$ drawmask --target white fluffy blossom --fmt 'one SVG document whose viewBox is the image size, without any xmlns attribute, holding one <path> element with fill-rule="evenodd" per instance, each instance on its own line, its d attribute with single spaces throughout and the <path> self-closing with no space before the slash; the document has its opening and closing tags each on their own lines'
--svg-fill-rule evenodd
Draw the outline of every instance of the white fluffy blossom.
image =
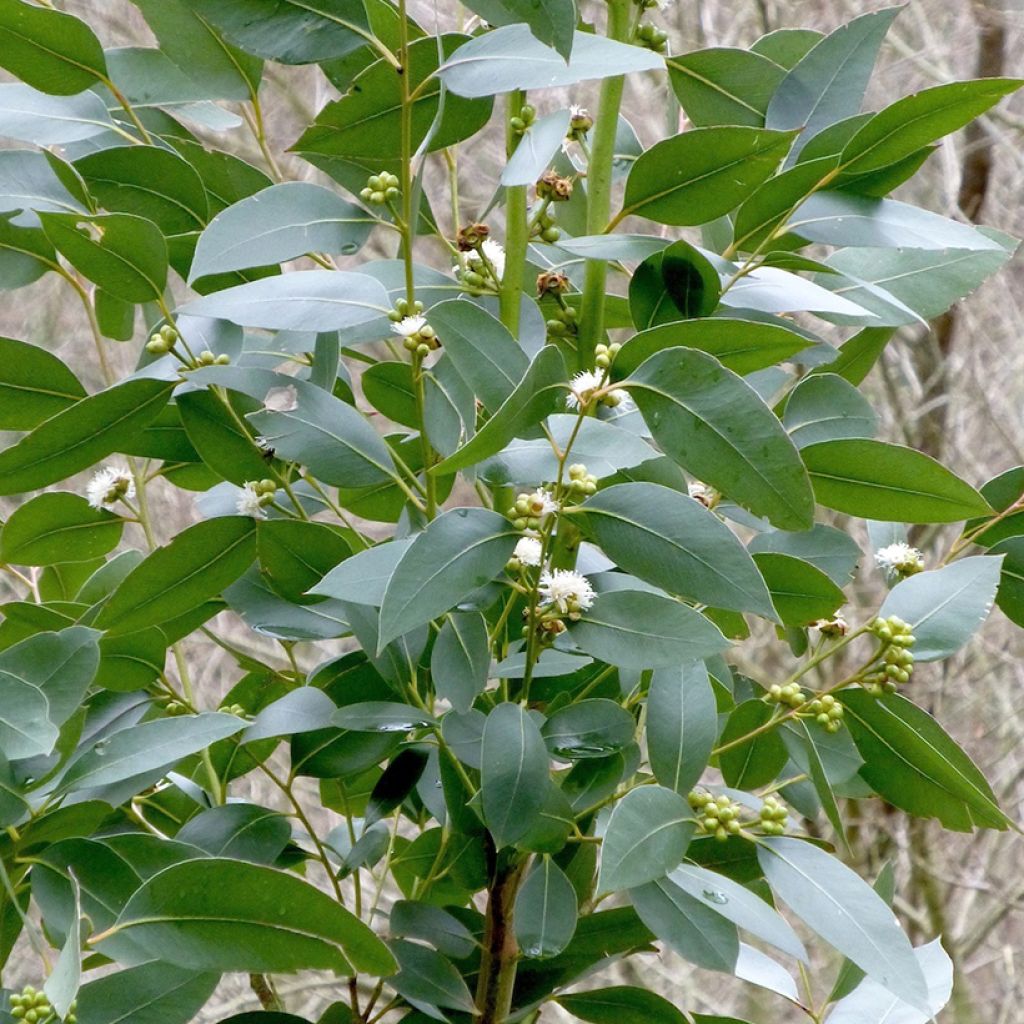
<svg viewBox="0 0 1024 1024">
<path fill-rule="evenodd" d="M 603 375 L 589 370 L 585 370 L 576 374 L 569 383 L 570 391 L 566 398 L 566 404 L 568 408 L 576 410 L 589 404 L 595 391 L 601 387 L 604 380 Z"/>
<path fill-rule="evenodd" d="M 896 576 L 903 577 L 915 574 L 924 569 L 924 557 L 920 550 L 904 542 L 896 542 L 876 550 L 874 557 L 876 564 L 890 577 Z"/>
<path fill-rule="evenodd" d="M 261 501 L 262 495 L 258 489 L 255 482 L 249 481 L 239 490 L 236 500 L 236 509 L 239 514 L 261 520 L 267 518 Z"/>
<path fill-rule="evenodd" d="M 557 513 L 560 509 L 559 503 L 555 499 L 551 492 L 543 488 L 539 488 L 527 496 L 530 516 L 542 521 L 550 515 Z"/>
<path fill-rule="evenodd" d="M 589 609 L 592 605 L 596 595 L 588 580 L 583 576 L 570 570 L 557 569 L 552 572 L 544 571 L 540 577 L 538 591 L 543 603 L 554 606 L 561 614 L 576 613 Z"/>
<path fill-rule="evenodd" d="M 513 557 L 525 566 L 540 566 L 542 557 L 542 545 L 539 539 L 529 536 L 524 536 L 518 541 L 514 550 Z"/>
<path fill-rule="evenodd" d="M 569 110 L 571 120 L 572 119 L 588 117 L 589 115 L 587 108 L 577 104 L 571 104 Z"/>
<path fill-rule="evenodd" d="M 86 495 L 89 505 L 97 509 L 113 504 L 121 498 L 131 500 L 135 497 L 136 491 L 134 479 L 126 467 L 120 465 L 106 466 L 94 474 L 86 488 Z"/>
<path fill-rule="evenodd" d="M 506 255 L 504 247 L 494 239 L 488 238 L 482 242 L 482 251 L 484 256 L 490 264 L 497 278 L 501 280 L 504 275 L 506 260 Z"/>
<path fill-rule="evenodd" d="M 417 335 L 427 323 L 426 318 L 420 315 L 413 315 L 405 317 L 397 323 L 392 323 L 391 328 L 392 332 L 401 337 L 406 338 L 413 337 Z"/>
</svg>

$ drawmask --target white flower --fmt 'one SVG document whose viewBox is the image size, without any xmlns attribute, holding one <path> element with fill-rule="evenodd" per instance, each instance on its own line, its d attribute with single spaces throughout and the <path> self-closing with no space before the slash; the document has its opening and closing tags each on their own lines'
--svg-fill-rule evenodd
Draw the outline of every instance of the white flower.
<svg viewBox="0 0 1024 1024">
<path fill-rule="evenodd" d="M 120 499 L 132 500 L 136 493 L 135 482 L 129 470 L 123 465 L 106 466 L 95 474 L 86 487 L 86 495 L 89 505 L 97 509 L 113 504 Z"/>
<path fill-rule="evenodd" d="M 542 521 L 550 515 L 557 513 L 561 507 L 550 492 L 543 488 L 539 488 L 527 496 L 530 516 Z"/>
<path fill-rule="evenodd" d="M 841 637 L 847 634 L 849 627 L 846 619 L 841 614 L 837 613 L 830 618 L 817 620 L 810 625 L 817 630 L 824 636 L 833 637 Z"/>
<path fill-rule="evenodd" d="M 512 556 L 524 566 L 537 566 L 541 565 L 542 549 L 542 544 L 536 537 L 524 536 L 517 543 Z"/>
<path fill-rule="evenodd" d="M 578 613 L 591 607 L 596 596 L 588 580 L 583 576 L 570 570 L 557 569 L 553 572 L 545 571 L 541 573 L 538 592 L 544 603 L 554 606 L 560 613 Z"/>
<path fill-rule="evenodd" d="M 875 553 L 874 558 L 877 565 L 890 577 L 904 577 L 912 575 L 924 569 L 924 556 L 920 550 L 904 542 L 896 542 L 879 549 Z"/>
<path fill-rule="evenodd" d="M 412 337 L 418 335 L 427 322 L 425 317 L 420 315 L 412 315 L 404 318 L 399 322 L 390 324 L 392 332 L 401 337 L 406 338 Z"/>
<path fill-rule="evenodd" d="M 484 256 L 489 263 L 499 281 L 503 278 L 505 269 L 506 259 L 506 255 L 504 247 L 494 239 L 488 238 L 482 242 L 482 251 Z"/>
<path fill-rule="evenodd" d="M 688 494 L 693 499 L 708 507 L 712 504 L 714 493 L 712 489 L 702 482 L 696 481 L 688 482 Z"/>
<path fill-rule="evenodd" d="M 600 388 L 604 380 L 604 376 L 588 369 L 576 374 L 570 382 L 570 391 L 566 398 L 567 407 L 575 410 L 588 405 L 593 397 L 593 393 Z"/>
<path fill-rule="evenodd" d="M 571 119 L 590 117 L 587 108 L 577 104 L 571 104 L 569 110 Z"/>
<path fill-rule="evenodd" d="M 261 520 L 267 518 L 261 502 L 263 494 L 258 490 L 255 482 L 249 481 L 239 490 L 236 501 L 236 509 L 239 514 Z"/>
</svg>

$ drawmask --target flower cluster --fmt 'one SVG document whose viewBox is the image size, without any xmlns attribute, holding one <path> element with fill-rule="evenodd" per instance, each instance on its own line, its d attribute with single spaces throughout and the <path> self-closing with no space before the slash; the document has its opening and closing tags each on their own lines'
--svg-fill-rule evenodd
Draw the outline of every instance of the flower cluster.
<svg viewBox="0 0 1024 1024">
<path fill-rule="evenodd" d="M 876 550 L 874 557 L 876 563 L 883 571 L 890 581 L 901 580 L 920 572 L 924 569 L 924 557 L 920 550 L 904 542 L 896 542 Z"/>
<path fill-rule="evenodd" d="M 478 246 L 466 253 L 465 264 L 454 264 L 453 273 L 463 286 L 474 293 L 489 287 L 493 289 L 499 287 L 504 276 L 506 259 L 504 247 L 494 239 L 485 236 Z"/>
<path fill-rule="evenodd" d="M 132 501 L 136 496 L 136 487 L 134 479 L 127 467 L 116 465 L 105 467 L 93 475 L 86 487 L 86 497 L 90 506 L 96 509 L 115 504 L 119 500 Z"/>
<path fill-rule="evenodd" d="M 569 409 L 576 410 L 586 409 L 598 398 L 602 404 L 613 407 L 630 402 L 628 393 L 621 389 L 607 389 L 606 373 L 584 370 L 576 374 L 569 383 L 569 393 L 566 398 L 566 404 Z"/>
<path fill-rule="evenodd" d="M 515 528 L 519 530 L 536 530 L 540 529 L 548 517 L 558 512 L 560 507 L 551 492 L 543 488 L 538 488 L 530 493 L 521 493 L 517 495 L 516 502 L 509 510 L 507 514 L 513 521 Z"/>
<path fill-rule="evenodd" d="M 391 324 L 391 329 L 393 333 L 402 338 L 404 348 L 422 358 L 441 346 L 434 329 L 429 324 L 424 316 L 420 314 L 413 314 Z"/>
<path fill-rule="evenodd" d="M 266 518 L 265 508 L 273 502 L 277 486 L 276 482 L 268 478 L 258 481 L 247 481 L 239 491 L 236 501 L 236 509 L 239 514 L 261 520 Z"/>
<path fill-rule="evenodd" d="M 567 615 L 571 619 L 578 619 L 581 612 L 588 610 L 593 605 L 596 595 L 590 583 L 585 576 L 570 570 L 562 569 L 546 570 L 541 573 L 538 589 L 538 594 L 543 604 L 563 615 Z"/>
</svg>

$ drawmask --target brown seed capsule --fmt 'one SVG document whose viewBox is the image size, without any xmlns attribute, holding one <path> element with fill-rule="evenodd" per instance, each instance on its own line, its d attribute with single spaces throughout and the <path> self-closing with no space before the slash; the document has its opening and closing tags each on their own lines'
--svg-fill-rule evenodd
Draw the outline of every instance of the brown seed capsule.
<svg viewBox="0 0 1024 1024">
<path fill-rule="evenodd" d="M 484 223 L 473 223 L 460 229 L 457 236 L 456 243 L 459 250 L 463 252 L 475 251 L 490 234 L 490 228 Z"/>
</svg>

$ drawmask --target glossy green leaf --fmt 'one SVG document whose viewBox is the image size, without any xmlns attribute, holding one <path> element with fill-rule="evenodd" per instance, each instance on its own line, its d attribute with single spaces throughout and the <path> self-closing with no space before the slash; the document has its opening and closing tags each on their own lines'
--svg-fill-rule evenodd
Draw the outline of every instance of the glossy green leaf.
<svg viewBox="0 0 1024 1024">
<path fill-rule="evenodd" d="M 466 6 L 490 25 L 497 26 L 525 23 L 538 41 L 553 48 L 568 61 L 571 53 L 577 18 L 575 0 L 483 0 L 471 0 Z"/>
<path fill-rule="evenodd" d="M 601 594 L 580 620 L 570 626 L 570 636 L 585 653 L 617 666 L 639 670 L 670 667 L 688 661 L 709 657 L 723 650 L 729 644 L 719 631 L 707 618 L 682 603 L 647 592 L 624 590 Z"/>
<path fill-rule="evenodd" d="M 470 955 L 478 945 L 470 929 L 452 914 L 440 908 L 412 900 L 399 900 L 392 907 L 389 918 L 389 930 L 394 935 L 413 938 L 429 942 L 437 947 L 440 952 L 460 959 Z"/>
<path fill-rule="evenodd" d="M 740 704 L 732 711 L 720 736 L 719 746 L 730 747 L 719 754 L 719 764 L 726 783 L 734 788 L 752 790 L 774 781 L 788 759 L 786 749 L 777 729 L 771 729 L 746 739 L 749 735 L 767 724 L 775 715 L 775 708 L 760 699 L 751 699 Z"/>
<path fill-rule="evenodd" d="M 44 92 L 56 95 L 76 94 L 95 85 L 107 73 L 102 46 L 90 28 L 82 20 L 53 9 L 42 8 L 16 0 L 0 0 L 0 65 L 25 83 Z"/>
<path fill-rule="evenodd" d="M 21 506 L 11 515 L 0 532 L 0 562 L 32 566 L 89 561 L 105 554 L 115 547 L 120 539 L 123 525 L 122 520 L 105 509 L 94 509 L 80 495 L 64 492 L 54 492 L 40 495 Z"/>
<path fill-rule="evenodd" d="M 82 967 L 81 941 L 83 920 L 81 906 L 80 889 L 77 881 L 72 875 L 70 882 L 73 895 L 73 912 L 66 938 L 55 964 L 44 985 L 43 990 L 55 1013 L 61 1018 L 66 1018 L 75 1000 L 81 983 Z"/>
<path fill-rule="evenodd" d="M 446 700 L 459 712 L 468 711 L 477 695 L 484 690 L 490 670 L 490 646 L 486 622 L 479 612 L 451 613 L 446 619 L 435 641 L 431 656 L 431 675 L 436 694 Z"/>
<path fill-rule="evenodd" d="M 288 693 L 259 711 L 252 724 L 246 731 L 244 741 L 251 742 L 270 737 L 290 735 L 321 729 L 336 710 L 334 703 L 324 692 L 313 686 L 303 686 Z"/>
<path fill-rule="evenodd" d="M 655 144 L 635 161 L 628 177 L 623 207 L 618 218 L 634 214 L 662 223 L 681 226 L 707 223 L 729 212 L 774 172 L 792 141 L 793 134 L 739 126 L 694 129 Z"/>
<path fill-rule="evenodd" d="M 841 589 L 821 569 L 792 555 L 775 552 L 763 552 L 755 555 L 753 559 L 767 586 L 774 606 L 783 624 L 799 628 L 817 620 L 830 618 L 846 599 Z"/>
<path fill-rule="evenodd" d="M 485 822 L 499 849 L 524 837 L 538 822 L 542 808 L 537 796 L 548 784 L 548 753 L 536 722 L 523 708 L 516 704 L 500 703 L 488 715 L 483 729 L 481 763 L 481 806 Z"/>
<path fill-rule="evenodd" d="M 927 987 L 909 942 L 889 908 L 861 878 L 838 860 L 811 844 L 790 837 L 768 837 L 758 843 L 758 860 L 772 889 L 806 924 L 888 990 L 916 1007 L 927 1007 Z"/>
<path fill-rule="evenodd" d="M 124 634 L 148 626 L 167 622 L 215 596 L 238 578 L 253 561 L 256 551 L 255 523 L 247 517 L 227 516 L 200 522 L 182 531 L 167 545 L 155 550 L 121 582 L 95 620 L 99 628 Z"/>
<path fill-rule="evenodd" d="M 516 940 L 523 955 L 533 959 L 552 957 L 562 952 L 571 941 L 577 928 L 578 900 L 575 890 L 566 875 L 550 857 L 545 856 L 537 860 L 517 894 L 514 909 L 514 925 Z"/>
<path fill-rule="evenodd" d="M 583 81 L 664 68 L 663 59 L 652 52 L 611 40 L 601 36 L 578 32 L 573 36 L 571 57 L 568 62 L 556 51 L 540 42 L 525 24 L 513 24 L 500 28 L 467 42 L 448 58 L 439 71 L 439 77 L 454 94 L 470 97 L 490 96 L 518 89 L 529 90 L 571 86 Z"/>
<path fill-rule="evenodd" d="M 700 778 L 708 762 L 718 733 L 717 710 L 714 694 L 704 662 L 694 661 L 680 666 L 656 670 L 652 674 L 648 695 L 645 727 L 650 767 L 658 782 L 682 795 L 686 795 Z"/>
<path fill-rule="evenodd" d="M 128 903 L 117 920 L 110 945 L 125 943 L 175 966 L 204 970 L 287 972 L 311 968 L 330 969 L 346 975 L 356 970 L 378 976 L 390 974 L 396 965 L 393 956 L 369 928 L 334 899 L 291 873 L 230 859 L 208 858 L 173 865 L 148 879 Z"/>
<path fill-rule="evenodd" d="M 39 424 L 33 431 L 0 454 L 0 494 L 9 495 L 48 486 L 96 464 L 112 453 L 132 444 L 166 404 L 170 396 L 172 384 L 157 380 L 137 379 L 129 380 L 81 400 Z"/>
<path fill-rule="evenodd" d="M 694 831 L 693 812 L 685 799 L 677 793 L 658 785 L 646 785 L 632 789 L 614 805 L 603 836 L 597 888 L 600 893 L 614 892 L 643 885 L 661 877 L 681 862 Z"/>
<path fill-rule="evenodd" d="M 810 374 L 828 373 L 840 376 L 856 387 L 865 379 L 880 357 L 894 332 L 888 328 L 864 328 L 841 346 L 835 359 L 810 370 Z"/>
<path fill-rule="evenodd" d="M 111 129 L 114 124 L 101 98 L 93 92 L 84 92 L 72 97 L 48 95 L 21 83 L 6 83 L 0 86 L 0 136 L 41 146 L 65 145 L 93 137 Z M 0 40 L 4 32 L 0 28 Z"/>
<path fill-rule="evenodd" d="M 888 694 L 876 699 L 860 689 L 843 691 L 841 696 L 851 734 L 865 761 L 860 770 L 862 777 L 888 802 L 916 816 L 938 818 L 946 828 L 969 832 L 975 827 L 1006 829 L 1009 820 L 999 808 L 991 788 L 973 762 L 930 715 L 897 694 Z"/>
<path fill-rule="evenodd" d="M 844 379 L 834 374 L 815 374 L 804 378 L 791 393 L 786 403 L 783 423 L 797 447 L 801 449 L 811 444 L 843 438 L 871 438 L 877 429 L 877 416 L 866 398 Z"/>
<path fill-rule="evenodd" d="M 69 407 L 85 396 L 85 391 L 75 375 L 60 359 L 44 349 L 21 341 L 0 337 L 0 430 L 30 430 L 43 420 Z"/>
<path fill-rule="evenodd" d="M 219 974 L 177 968 L 158 961 L 152 961 L 99 977 L 86 983 L 80 990 L 76 1015 L 81 1024 L 118 1024 L 129 1019 L 135 1024 L 187 1024 L 206 1003 L 219 982 Z"/>
<path fill-rule="evenodd" d="M 298 604 L 305 604 L 304 595 L 333 568 L 351 553 L 351 548 L 339 530 L 323 523 L 279 519 L 257 522 L 257 551 L 261 570 L 276 592 L 286 599 Z"/>
<path fill-rule="evenodd" d="M 399 939 L 389 942 L 390 949 L 399 966 L 399 973 L 388 980 L 389 984 L 400 994 L 413 1001 L 470 1013 L 474 1011 L 473 998 L 462 976 L 452 963 L 442 954 L 425 946 Z"/>
<path fill-rule="evenodd" d="M 741 125 L 764 128 L 766 111 L 773 95 L 786 74 L 785 70 L 769 58 L 750 50 L 728 47 L 711 47 L 667 58 L 670 82 L 678 100 L 692 123 L 698 127 L 721 125 Z"/>
<path fill-rule="evenodd" d="M 384 701 L 362 701 L 354 703 L 347 703 L 335 712 L 332 718 L 332 724 L 356 732 L 393 732 L 406 733 L 416 728 L 435 724 L 435 720 L 430 714 L 403 703 Z"/>
<path fill-rule="evenodd" d="M 812 524 L 813 500 L 809 481 L 796 450 L 780 423 L 749 385 L 710 356 L 689 349 L 669 349 L 651 356 L 630 376 L 627 386 L 661 448 L 680 465 L 733 500 L 784 529 L 807 529 Z"/>
<path fill-rule="evenodd" d="M 798 28 L 784 28 L 772 31 L 762 36 L 751 45 L 751 50 L 767 57 L 788 70 L 794 66 L 825 36 L 817 30 Z"/>
<path fill-rule="evenodd" d="M 517 536 L 511 523 L 504 517 L 485 509 L 460 508 L 450 510 L 435 520 L 420 534 L 398 562 L 386 588 L 381 606 L 380 648 L 395 638 L 451 609 L 467 594 L 488 582 L 499 573 L 511 555 Z"/>
<path fill-rule="evenodd" d="M 541 732 L 549 751 L 558 759 L 577 760 L 607 756 L 626 747 L 633 741 L 636 730 L 636 723 L 632 715 L 615 701 L 604 698 L 588 698 L 563 707 L 553 712 L 543 726 Z"/>
<path fill-rule="evenodd" d="M 0 211 L 18 211 L 23 210 L 87 213 L 80 199 L 73 195 L 57 175 L 44 154 L 33 151 L 13 149 L 0 151 Z M 14 219 L 14 223 L 23 226 L 35 226 L 38 222 L 36 216 L 25 214 Z"/>
<path fill-rule="evenodd" d="M 752 554 L 764 552 L 775 552 L 795 557 L 818 568 L 840 587 L 849 583 L 861 558 L 861 551 L 856 541 L 845 532 L 823 524 L 816 524 L 811 530 L 794 533 L 783 531 L 770 531 L 756 535 L 747 547 Z"/>
<path fill-rule="evenodd" d="M 661 995 L 643 988 L 628 986 L 616 986 L 579 993 L 558 996 L 558 1003 L 576 1018 L 595 1024 L 620 1024 L 627 1020 L 643 1020 L 653 1024 L 687 1024 L 682 1012 Z"/>
<path fill-rule="evenodd" d="M 927 455 L 906 447 L 868 439 L 839 439 L 811 445 L 801 452 L 819 503 L 847 514 L 882 521 L 925 523 L 954 522 L 987 513 L 987 503 L 974 489 Z"/>
<path fill-rule="evenodd" d="M 212 856 L 270 865 L 275 862 L 291 839 L 291 827 L 287 818 L 277 812 L 248 803 L 232 803 L 207 809 L 189 820 L 176 834 L 175 839 L 181 843 L 186 843 L 205 851 Z"/>
<path fill-rule="evenodd" d="M 1003 555 L 1002 571 L 995 601 L 1008 619 L 1018 625 L 1024 625 L 1024 538 L 1017 536 L 1002 539 L 989 550 L 994 555 Z"/>
<path fill-rule="evenodd" d="M 570 122 L 570 111 L 560 110 L 538 119 L 527 128 L 501 174 L 501 182 L 504 186 L 531 185 L 537 181 L 559 153 L 566 137 Z"/>
</svg>

